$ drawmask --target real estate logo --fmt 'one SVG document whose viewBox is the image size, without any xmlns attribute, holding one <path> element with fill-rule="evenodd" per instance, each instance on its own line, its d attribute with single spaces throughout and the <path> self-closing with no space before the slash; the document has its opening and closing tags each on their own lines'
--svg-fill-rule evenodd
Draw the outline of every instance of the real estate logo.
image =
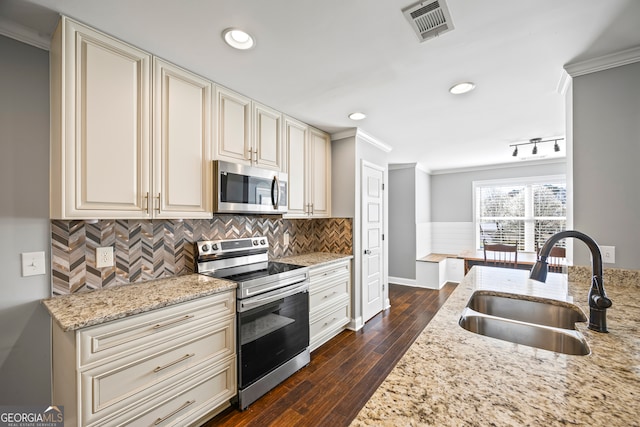
<svg viewBox="0 0 640 427">
<path fill-rule="evenodd" d="M 64 410 L 63 406 L 0 406 L 0 427 L 64 427 Z"/>
</svg>

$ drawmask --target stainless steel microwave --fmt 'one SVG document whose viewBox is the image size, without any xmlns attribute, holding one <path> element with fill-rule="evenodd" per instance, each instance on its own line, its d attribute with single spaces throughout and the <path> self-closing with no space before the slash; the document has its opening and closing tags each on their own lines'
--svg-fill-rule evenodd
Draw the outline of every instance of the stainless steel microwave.
<svg viewBox="0 0 640 427">
<path fill-rule="evenodd" d="M 287 197 L 288 177 L 286 173 L 217 160 L 214 164 L 214 186 L 215 190 L 214 213 L 231 213 L 282 214 L 287 212 L 288 201 Z"/>
</svg>

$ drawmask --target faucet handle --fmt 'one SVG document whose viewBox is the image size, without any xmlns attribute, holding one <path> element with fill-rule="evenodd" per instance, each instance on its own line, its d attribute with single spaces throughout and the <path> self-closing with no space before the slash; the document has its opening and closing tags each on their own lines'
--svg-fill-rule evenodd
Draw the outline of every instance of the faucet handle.
<svg viewBox="0 0 640 427">
<path fill-rule="evenodd" d="M 596 308 L 605 309 L 609 308 L 612 306 L 612 302 L 608 297 L 595 294 L 596 295 L 592 295 L 592 297 L 593 303 L 598 307 Z"/>
</svg>

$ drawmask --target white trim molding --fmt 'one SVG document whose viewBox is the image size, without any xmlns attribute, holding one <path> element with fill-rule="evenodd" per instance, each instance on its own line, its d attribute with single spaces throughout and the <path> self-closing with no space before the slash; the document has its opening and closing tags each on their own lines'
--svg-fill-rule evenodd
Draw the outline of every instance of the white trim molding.
<svg viewBox="0 0 640 427">
<path fill-rule="evenodd" d="M 418 285 L 416 281 L 416 279 L 412 279 L 397 277 L 389 276 L 389 284 L 394 284 L 406 286 L 417 287 L 423 287 L 419 285 Z"/>
<path fill-rule="evenodd" d="M 594 58 L 572 63 L 565 64 L 564 68 L 571 77 L 576 77 L 625 65 L 637 62 L 640 62 L 640 46 Z"/>
<path fill-rule="evenodd" d="M 331 140 L 334 141 L 350 137 L 358 137 L 366 142 L 387 153 L 392 151 L 392 147 L 386 144 L 372 136 L 366 133 L 359 128 L 354 128 L 332 134 L 331 135 Z"/>
<path fill-rule="evenodd" d="M 50 51 L 50 36 L 44 35 L 35 30 L 6 19 L 4 18 L 0 18 L 0 35 L 2 35 L 30 45 L 46 51 Z"/>
</svg>

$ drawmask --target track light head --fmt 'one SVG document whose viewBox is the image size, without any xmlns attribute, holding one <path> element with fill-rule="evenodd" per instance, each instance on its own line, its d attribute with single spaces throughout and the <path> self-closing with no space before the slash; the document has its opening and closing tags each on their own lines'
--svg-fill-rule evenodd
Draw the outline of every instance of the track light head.
<svg viewBox="0 0 640 427">
<path fill-rule="evenodd" d="M 532 155 L 538 155 L 538 150 L 537 143 L 555 142 L 553 148 L 555 152 L 560 152 L 560 147 L 557 141 L 564 140 L 564 138 L 550 139 L 544 140 L 541 138 L 532 138 L 527 142 L 512 144 L 510 144 L 510 147 L 514 147 L 512 154 L 513 158 L 518 156 L 518 147 L 522 145 L 528 145 L 533 144 Z"/>
</svg>

